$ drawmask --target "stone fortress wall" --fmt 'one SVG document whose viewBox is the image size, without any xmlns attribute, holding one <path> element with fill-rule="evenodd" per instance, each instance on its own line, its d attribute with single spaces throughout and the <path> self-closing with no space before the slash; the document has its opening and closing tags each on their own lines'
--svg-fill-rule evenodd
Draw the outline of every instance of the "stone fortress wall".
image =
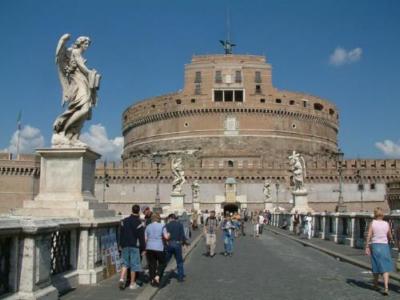
<svg viewBox="0 0 400 300">
<path fill-rule="evenodd" d="M 205 165 L 202 171 L 190 168 L 190 162 L 186 162 L 185 171 L 187 182 L 184 186 L 185 202 L 189 209 L 192 205 L 192 192 L 190 186 L 194 180 L 198 180 L 200 185 L 200 209 L 215 209 L 215 197 L 224 195 L 225 191 L 224 185 L 226 178 L 231 177 L 235 178 L 238 184 L 238 195 L 246 195 L 246 204 L 249 209 L 262 209 L 264 205 L 263 187 L 265 179 L 270 179 L 272 183 L 272 202 L 278 206 L 289 209 L 292 205 L 291 187 L 289 167 L 286 162 L 278 163 L 269 166 L 259 165 L 247 166 L 241 169 L 233 169 L 227 166 L 226 161 L 224 167 Z M 372 211 L 375 206 L 382 206 L 386 211 L 390 210 L 385 197 L 387 193 L 386 188 L 386 183 L 400 180 L 400 160 L 343 160 L 343 197 L 349 211 L 359 211 L 363 206 L 363 210 Z M 109 175 L 109 187 L 105 189 L 105 201 L 109 203 L 110 208 L 123 212 L 128 212 L 133 202 L 153 206 L 156 193 L 157 172 L 155 163 L 140 161 L 136 168 L 124 168 L 122 164 L 109 163 L 105 166 L 99 162 L 96 173 L 96 194 L 99 200 L 103 199 L 104 181 L 104 173 Z M 338 201 L 338 185 L 339 180 L 336 162 L 331 161 L 321 161 L 307 164 L 306 188 L 310 191 L 308 197 L 310 206 L 316 211 L 333 211 Z M 173 180 L 169 163 L 164 163 L 159 171 L 161 205 L 168 205 L 170 200 L 171 186 Z M 358 174 L 360 175 L 365 190 L 360 191 Z M 275 183 L 279 184 L 278 191 Z"/>
<path fill-rule="evenodd" d="M 337 152 L 338 115 L 336 107 L 327 101 L 311 95 L 278 90 L 272 86 L 271 75 L 271 66 L 265 62 L 265 58 L 260 56 L 236 55 L 214 55 L 210 56 L 195 56 L 190 64 L 185 67 L 185 88 L 180 92 L 144 100 L 128 108 L 123 114 L 123 131 L 125 142 L 123 158 L 124 162 L 132 165 L 137 155 L 172 149 L 200 149 L 202 157 L 239 156 L 251 158 L 255 156 L 273 161 L 285 158 L 292 148 L 301 153 L 307 158 L 326 158 Z M 225 93 L 223 100 L 217 101 L 217 92 L 233 92 L 232 99 L 227 100 Z M 216 78 L 216 72 L 220 72 L 221 79 Z M 236 91 L 241 94 L 236 98 Z"/>
<path fill-rule="evenodd" d="M 38 192 L 40 171 L 40 158 L 35 155 L 20 154 L 15 160 L 10 153 L 0 153 L 0 213 L 7 213 L 11 208 L 22 207 L 23 200 L 32 200 Z"/>
</svg>

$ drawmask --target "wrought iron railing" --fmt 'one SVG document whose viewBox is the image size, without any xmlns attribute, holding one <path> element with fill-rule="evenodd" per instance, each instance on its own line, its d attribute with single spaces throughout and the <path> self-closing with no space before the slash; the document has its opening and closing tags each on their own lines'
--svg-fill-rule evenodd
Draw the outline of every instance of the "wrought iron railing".
<svg viewBox="0 0 400 300">
<path fill-rule="evenodd" d="M 52 234 L 51 243 L 51 275 L 54 275 L 62 273 L 72 269 L 70 261 L 71 251 L 71 231 L 57 231 Z"/>
<path fill-rule="evenodd" d="M 7 237 L 3 237 L 1 238 L 0 239 L 0 296 L 5 294 L 9 292 L 10 288 L 9 284 L 10 262 L 10 256 L 11 238 Z"/>
</svg>

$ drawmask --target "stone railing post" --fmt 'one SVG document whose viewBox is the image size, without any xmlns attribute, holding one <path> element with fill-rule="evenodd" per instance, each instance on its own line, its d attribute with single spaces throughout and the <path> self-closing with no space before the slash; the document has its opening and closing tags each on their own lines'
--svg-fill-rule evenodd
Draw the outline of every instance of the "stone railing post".
<svg viewBox="0 0 400 300">
<path fill-rule="evenodd" d="M 355 248 L 356 244 L 357 233 L 356 220 L 356 215 L 355 213 L 351 213 L 350 216 L 350 225 L 349 223 L 350 228 L 350 232 L 349 241 L 350 247 Z"/>
<path fill-rule="evenodd" d="M 53 231 L 57 230 L 57 225 L 51 221 L 37 220 L 23 220 L 22 223 L 23 237 L 20 246 L 19 253 L 20 269 L 19 273 L 20 275 L 18 285 L 19 286 L 17 299 L 23 299 L 27 298 L 36 299 L 58 299 L 58 291 L 51 283 L 50 279 L 51 257 L 51 236 Z"/>
<path fill-rule="evenodd" d="M 340 220 L 339 213 L 337 213 L 332 216 L 334 219 L 334 233 L 333 231 L 334 237 L 334 241 L 335 243 L 339 243 L 340 239 L 339 234 L 340 236 Z"/>
<path fill-rule="evenodd" d="M 320 237 L 322 239 L 326 239 L 327 232 L 327 228 L 326 223 L 327 222 L 326 213 L 321 213 L 321 220 Z"/>
</svg>

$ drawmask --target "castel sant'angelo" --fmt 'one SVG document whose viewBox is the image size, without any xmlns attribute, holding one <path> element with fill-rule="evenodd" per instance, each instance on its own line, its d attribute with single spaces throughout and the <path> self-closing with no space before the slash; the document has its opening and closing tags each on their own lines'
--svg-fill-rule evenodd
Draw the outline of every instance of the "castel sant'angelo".
<svg viewBox="0 0 400 300">
<path fill-rule="evenodd" d="M 361 159 L 338 161 L 339 110 L 331 101 L 305 93 L 279 90 L 273 86 L 272 68 L 264 56 L 237 55 L 227 50 L 225 54 L 194 56 L 189 64 L 185 65 L 184 86 L 180 91 L 136 102 L 122 113 L 122 124 L 124 140 L 124 148 L 121 163 L 98 164 L 96 172 L 96 196 L 118 212 L 128 213 L 133 203 L 154 206 L 158 188 L 162 207 L 170 205 L 171 185 L 174 179 L 171 168 L 171 161 L 177 156 L 181 157 L 185 181 L 182 186 L 185 206 L 188 210 L 193 207 L 194 194 L 193 183 L 197 185 L 196 200 L 200 209 L 222 209 L 228 205 L 232 208 L 247 208 L 252 210 L 265 208 L 267 199 L 274 208 L 289 209 L 293 206 L 292 199 L 293 182 L 288 157 L 295 151 L 303 157 L 305 162 L 304 172 L 309 204 L 314 211 L 334 211 L 338 202 L 339 180 L 341 176 L 343 200 L 349 211 L 370 210 L 377 204 L 389 210 L 386 198 L 388 182 L 399 180 L 400 160 Z M 11 170 L 3 158 L 2 174 L 24 175 Z M 269 198 L 265 192 L 266 181 L 269 185 Z M 159 156 L 158 168 L 154 157 Z M 35 189 L 29 188 L 28 195 Z"/>
<path fill-rule="evenodd" d="M 233 54 L 229 51 L 224 54 L 194 56 L 189 64 L 185 65 L 184 86 L 180 91 L 140 101 L 129 107 L 122 114 L 124 143 L 123 162 L 118 166 L 108 164 L 105 170 L 101 167 L 97 169 L 97 191 L 100 196 L 105 189 L 105 199 L 118 211 L 126 211 L 132 202 L 154 204 L 157 182 L 159 182 L 161 205 L 169 205 L 173 176 L 171 172 L 171 157 L 182 154 L 186 182 L 183 186 L 186 207 L 191 208 L 193 199 L 192 183 L 198 182 L 200 209 L 219 209 L 228 204 L 251 209 L 263 209 L 265 204 L 264 183 L 269 180 L 273 206 L 289 209 L 292 205 L 292 183 L 288 157 L 294 150 L 302 155 L 306 164 L 306 177 L 305 184 L 309 192 L 308 198 L 311 207 L 317 211 L 334 210 L 338 200 L 339 167 L 337 159 L 338 147 L 339 115 L 338 108 L 330 101 L 304 93 L 279 90 L 273 86 L 271 66 L 263 56 Z M 345 160 L 341 163 L 343 184 L 343 198 L 349 210 L 370 210 L 374 205 L 388 206 L 385 200 L 386 182 L 399 178 L 400 160 L 359 160 Z M 157 178 L 157 168 L 153 158 L 156 153 L 161 155 L 160 173 Z M 236 197 L 228 202 L 226 197 L 228 187 L 234 190 Z M 109 187 L 104 189 L 104 174 L 109 178 Z"/>
</svg>

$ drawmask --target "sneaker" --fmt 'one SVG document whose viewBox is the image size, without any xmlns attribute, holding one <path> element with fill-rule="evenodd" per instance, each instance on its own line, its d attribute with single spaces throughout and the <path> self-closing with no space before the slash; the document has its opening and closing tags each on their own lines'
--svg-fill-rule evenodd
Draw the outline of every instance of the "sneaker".
<svg viewBox="0 0 400 300">
<path fill-rule="evenodd" d="M 134 290 L 139 288 L 141 286 L 139 286 L 135 283 L 136 284 L 131 284 L 129 287 L 130 290 Z"/>
<path fill-rule="evenodd" d="M 125 281 L 121 279 L 119 282 L 119 289 L 121 290 L 125 289 Z"/>
<path fill-rule="evenodd" d="M 226 252 L 225 251 L 224 256 L 228 256 L 228 253 Z"/>
</svg>

